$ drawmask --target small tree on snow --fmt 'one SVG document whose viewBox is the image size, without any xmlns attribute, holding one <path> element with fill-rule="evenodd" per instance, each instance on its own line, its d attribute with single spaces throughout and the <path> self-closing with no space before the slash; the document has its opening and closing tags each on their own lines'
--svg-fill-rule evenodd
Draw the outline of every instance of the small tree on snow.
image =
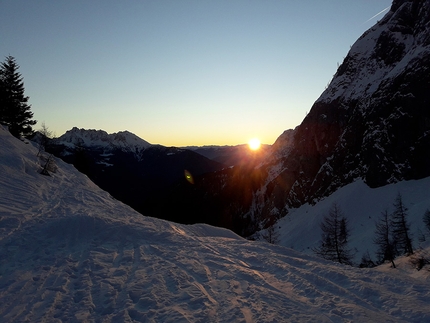
<svg viewBox="0 0 430 323">
<path fill-rule="evenodd" d="M 352 259 L 353 255 L 351 250 L 348 247 L 348 240 L 350 235 L 350 231 L 348 227 L 348 221 L 343 215 L 337 204 L 333 204 L 328 215 L 324 217 L 323 221 L 320 225 L 322 232 L 322 236 L 319 248 L 312 249 L 314 252 L 325 259 L 330 260 L 344 264 L 352 265 Z"/>
<path fill-rule="evenodd" d="M 38 152 L 37 156 L 39 156 L 42 152 L 46 151 L 46 147 L 50 141 L 48 140 L 52 138 L 52 133 L 43 121 L 41 127 L 38 131 L 37 144 L 38 142 Z"/>
<path fill-rule="evenodd" d="M 267 228 L 265 233 L 262 234 L 263 239 L 272 244 L 276 244 L 279 243 L 279 234 L 276 230 L 275 228 L 275 224 L 273 224 L 273 225 Z"/>
<path fill-rule="evenodd" d="M 409 233 L 410 227 L 407 221 L 407 209 L 404 205 L 400 193 L 399 193 L 395 200 L 394 207 L 394 211 L 391 216 L 391 223 L 393 239 L 397 250 L 399 253 L 399 249 L 403 249 L 404 254 L 409 255 L 413 254 L 412 242 Z"/>
<path fill-rule="evenodd" d="M 396 267 L 394 262 L 395 254 L 394 244 L 391 238 L 392 236 L 390 225 L 389 215 L 387 210 L 381 213 L 383 214 L 379 221 L 375 224 L 376 226 L 374 242 L 378 247 L 377 254 L 379 264 L 385 261 L 391 261 L 393 268 L 397 268 Z"/>
</svg>

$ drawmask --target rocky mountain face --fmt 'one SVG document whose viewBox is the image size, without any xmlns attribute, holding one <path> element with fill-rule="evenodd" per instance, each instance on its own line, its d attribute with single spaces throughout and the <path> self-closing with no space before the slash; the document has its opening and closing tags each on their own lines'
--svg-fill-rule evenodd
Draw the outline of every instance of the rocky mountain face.
<svg viewBox="0 0 430 323">
<path fill-rule="evenodd" d="M 288 209 L 312 202 L 330 194 L 341 187 L 361 177 L 371 187 L 377 187 L 398 181 L 416 179 L 430 176 L 430 1 L 394 1 L 390 10 L 381 21 L 364 33 L 351 48 L 327 89 L 323 92 L 301 124 L 296 129 L 285 132 L 274 145 L 271 155 L 260 168 L 268 174 L 264 183 L 254 194 L 253 202 L 248 213 L 256 222 L 268 223 L 288 213 Z"/>
<path fill-rule="evenodd" d="M 199 154 L 185 149 L 152 145 L 128 131 L 111 134 L 101 130 L 89 130 L 73 128 L 57 139 L 50 141 L 47 150 L 67 162 L 72 164 L 80 171 L 85 174 L 95 183 L 117 199 L 129 205 L 142 214 L 184 223 L 194 222 L 189 217 L 187 205 L 178 205 L 172 214 L 165 212 L 167 206 L 174 208 L 171 191 L 174 187 L 182 182 L 186 185 L 191 185 L 186 179 L 186 171 L 189 176 L 199 176 L 203 174 L 220 170 L 226 167 Z"/>
</svg>

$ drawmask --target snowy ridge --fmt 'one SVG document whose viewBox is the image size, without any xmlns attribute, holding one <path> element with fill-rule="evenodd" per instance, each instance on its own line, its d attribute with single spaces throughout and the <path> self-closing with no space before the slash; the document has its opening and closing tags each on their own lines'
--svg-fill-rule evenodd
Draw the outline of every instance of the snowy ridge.
<svg viewBox="0 0 430 323">
<path fill-rule="evenodd" d="M 227 230 L 204 225 L 185 226 L 143 216 L 114 199 L 69 165 L 55 158 L 59 170 L 51 176 L 40 175 L 36 149 L 12 137 L 4 128 L 0 127 L 0 282 L 0 316 L 3 322 L 42 321 L 165 322 L 290 322 L 298 321 L 337 322 L 422 322 L 430 320 L 430 280 L 424 269 L 420 276 L 384 269 L 360 269 L 338 265 L 283 247 L 245 240 Z"/>
<path fill-rule="evenodd" d="M 406 1 L 398 8 L 392 8 L 381 21 L 363 34 L 351 48 L 343 63 L 339 68 L 328 88 L 316 102 L 331 102 L 340 98 L 351 100 L 357 100 L 364 101 L 368 98 L 380 87 L 382 83 L 389 83 L 405 70 L 406 67 L 419 57 L 430 55 L 429 43 L 424 39 L 426 32 L 421 31 L 421 34 L 416 34 L 398 27 L 399 21 L 404 22 L 405 18 L 405 12 L 411 12 L 414 5 L 412 1 Z M 429 2 L 423 1 L 423 10 L 429 10 Z"/>
<path fill-rule="evenodd" d="M 89 147 L 94 147 L 110 149 L 121 149 L 125 151 L 139 152 L 153 145 L 149 143 L 130 132 L 126 131 L 110 134 L 102 130 L 91 130 L 81 129 L 74 127 L 55 140 L 56 144 L 63 144 L 72 148 L 76 146 Z"/>
</svg>

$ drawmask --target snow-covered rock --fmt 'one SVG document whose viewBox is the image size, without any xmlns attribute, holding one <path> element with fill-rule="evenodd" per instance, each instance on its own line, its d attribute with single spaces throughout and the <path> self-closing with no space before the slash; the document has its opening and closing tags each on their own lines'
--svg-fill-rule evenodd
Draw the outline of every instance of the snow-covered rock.
<svg viewBox="0 0 430 323">
<path fill-rule="evenodd" d="M 93 147 L 111 149 L 121 149 L 125 151 L 135 152 L 137 153 L 151 146 L 151 144 L 132 133 L 128 131 L 122 131 L 117 133 L 109 134 L 105 131 L 101 130 L 85 129 L 80 129 L 75 127 L 53 141 L 57 144 L 63 144 L 74 148 L 75 146 L 88 148 Z"/>
</svg>

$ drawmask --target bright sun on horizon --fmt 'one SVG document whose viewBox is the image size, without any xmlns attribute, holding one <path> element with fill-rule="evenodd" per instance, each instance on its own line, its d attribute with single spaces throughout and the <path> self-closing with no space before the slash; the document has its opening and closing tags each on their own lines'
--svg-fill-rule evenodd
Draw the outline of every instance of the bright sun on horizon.
<svg viewBox="0 0 430 323">
<path fill-rule="evenodd" d="M 258 150 L 260 148 L 261 144 L 260 140 L 257 138 L 253 138 L 249 140 L 248 145 L 251 150 Z"/>
</svg>

